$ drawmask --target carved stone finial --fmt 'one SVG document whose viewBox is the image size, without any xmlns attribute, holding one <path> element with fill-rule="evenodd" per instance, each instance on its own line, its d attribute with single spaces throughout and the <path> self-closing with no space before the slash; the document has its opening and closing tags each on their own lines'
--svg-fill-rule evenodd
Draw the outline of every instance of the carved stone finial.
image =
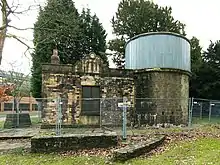
<svg viewBox="0 0 220 165">
<path fill-rule="evenodd" d="M 59 64 L 60 63 L 60 59 L 58 55 L 58 50 L 57 49 L 53 49 L 53 55 L 51 57 L 51 63 L 54 64 Z"/>
</svg>

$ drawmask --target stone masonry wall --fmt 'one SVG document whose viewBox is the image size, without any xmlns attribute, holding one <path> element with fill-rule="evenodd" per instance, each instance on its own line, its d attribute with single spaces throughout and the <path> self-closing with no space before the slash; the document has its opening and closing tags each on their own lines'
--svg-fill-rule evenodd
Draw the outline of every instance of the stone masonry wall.
<svg viewBox="0 0 220 165">
<path fill-rule="evenodd" d="M 181 124 L 186 124 L 188 119 L 188 107 L 189 85 L 189 75 L 185 72 L 179 70 L 167 69 L 162 69 L 158 70 L 148 70 L 136 73 L 136 97 L 144 99 L 137 100 L 136 110 L 143 123 L 152 124 L 164 123 Z"/>
<path fill-rule="evenodd" d="M 43 122 L 48 124 L 52 124 L 56 123 L 56 113 L 57 109 L 56 100 L 59 96 L 61 97 L 62 105 L 61 104 L 62 110 L 62 122 L 68 124 L 75 123 L 79 117 L 80 109 L 80 105 L 78 101 L 81 97 L 81 81 L 79 76 L 77 75 L 65 74 L 54 74 L 47 73 L 43 74 L 43 80 L 44 80 L 42 84 L 43 94 L 43 98 L 47 98 L 44 102 L 44 107 Z"/>
<path fill-rule="evenodd" d="M 133 78 L 129 78 L 109 77 L 105 77 L 104 79 L 103 77 L 102 92 L 102 98 L 106 98 L 101 105 L 102 125 L 109 126 L 109 125 L 116 126 L 122 125 L 122 108 L 118 107 L 118 103 L 122 103 L 123 101 L 123 96 L 125 96 L 128 100 L 126 101 L 130 102 L 131 107 L 128 107 L 127 114 L 127 122 L 129 125 L 132 121 L 132 116 L 134 113 L 135 96 L 135 91 L 134 82 Z"/>
<path fill-rule="evenodd" d="M 58 136 L 33 137 L 31 140 L 31 151 L 35 153 L 47 153 L 56 152 L 71 151 L 75 151 L 84 149 L 103 148 L 107 148 L 115 146 L 117 146 L 118 142 L 118 138 L 116 134 L 104 134 L 99 133 L 95 134 L 87 134 L 89 135 L 83 134 L 84 135 L 79 134 L 63 136 L 57 137 Z"/>
<path fill-rule="evenodd" d="M 121 98 L 126 95 L 131 101 L 134 105 L 134 81 L 125 74 L 121 74 L 120 70 L 112 70 L 103 65 L 102 61 L 99 57 L 94 55 L 90 55 L 75 65 L 47 64 L 42 65 L 42 97 L 47 98 L 44 102 L 44 107 L 42 116 L 44 124 L 55 124 L 56 122 L 57 113 L 56 98 L 60 95 L 62 102 L 62 123 L 65 124 L 99 124 L 99 116 L 81 116 L 82 104 L 82 86 L 99 86 L 100 90 L 101 98 L 108 98 L 117 97 Z"/>
</svg>

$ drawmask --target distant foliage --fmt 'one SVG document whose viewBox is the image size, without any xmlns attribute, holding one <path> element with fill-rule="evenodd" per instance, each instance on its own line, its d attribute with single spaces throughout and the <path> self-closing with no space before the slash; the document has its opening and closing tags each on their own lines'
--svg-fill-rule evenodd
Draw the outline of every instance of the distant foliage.
<svg viewBox="0 0 220 165">
<path fill-rule="evenodd" d="M 6 85 L 8 86 L 0 86 L 0 102 L 8 101 L 10 98 L 9 94 L 14 88 L 14 86 L 10 86 Z"/>
<path fill-rule="evenodd" d="M 201 77 L 200 72 L 202 68 L 203 64 L 202 55 L 202 47 L 200 45 L 199 41 L 196 37 L 192 37 L 191 41 L 190 39 L 191 47 L 191 70 L 192 74 L 190 80 L 190 97 L 202 97 L 201 83 L 200 80 Z"/>
<path fill-rule="evenodd" d="M 209 46 L 206 51 L 201 52 L 202 48 L 199 45 L 199 40 L 195 38 L 191 38 L 191 60 L 192 66 L 191 71 L 192 69 L 192 75 L 190 83 L 190 96 L 192 97 L 196 97 L 209 99 L 220 100 L 220 96 L 219 92 L 217 92 L 220 88 L 220 41 L 213 42 L 211 41 Z"/>
<path fill-rule="evenodd" d="M 220 93 L 218 92 L 220 88 L 220 41 L 215 41 L 217 42 L 211 42 L 208 48 L 207 49 L 202 55 L 203 62 L 201 67 L 199 73 L 197 80 L 200 86 L 199 88 L 201 89 L 201 97 L 211 99 L 220 100 Z"/>
</svg>

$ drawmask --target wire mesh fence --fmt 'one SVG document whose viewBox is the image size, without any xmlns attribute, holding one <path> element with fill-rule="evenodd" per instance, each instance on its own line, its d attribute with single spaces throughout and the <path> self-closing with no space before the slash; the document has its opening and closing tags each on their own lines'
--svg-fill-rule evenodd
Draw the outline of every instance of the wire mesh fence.
<svg viewBox="0 0 220 165">
<path fill-rule="evenodd" d="M 11 97 L 8 101 L 2 102 L 1 101 L 0 112 L 0 128 L 5 128 L 9 129 L 12 128 L 16 128 L 23 127 L 23 128 L 31 126 L 31 125 L 34 126 L 38 125 L 41 121 L 41 110 L 35 99 L 30 97 L 26 97 L 18 99 Z"/>
<path fill-rule="evenodd" d="M 110 98 L 77 98 L 71 97 L 71 99 L 64 97 L 54 97 L 50 98 L 40 98 L 21 100 L 17 104 L 13 99 L 7 102 L 1 102 L 0 121 L 0 129 L 28 128 L 26 127 L 37 128 L 52 128 L 52 132 L 57 135 L 60 135 L 64 133 L 66 128 L 98 128 L 101 130 L 117 131 L 124 136 L 126 136 L 127 131 L 141 128 L 145 129 L 151 127 L 151 126 L 161 128 L 159 127 L 182 126 L 190 126 L 208 124 L 220 124 L 220 101 L 195 98 L 136 98 L 131 97 L 123 98 L 114 97 Z M 65 133 L 71 133 L 70 129 Z"/>
<path fill-rule="evenodd" d="M 192 124 L 198 124 L 202 125 L 207 124 L 220 124 L 220 101 L 215 100 L 201 99 L 197 98 L 193 98 L 192 101 L 193 101 L 192 108 L 192 114 L 193 115 L 189 116 L 189 120 L 191 117 Z"/>
<path fill-rule="evenodd" d="M 136 116 L 135 120 L 138 125 L 138 126 L 145 125 L 161 125 L 163 126 L 167 124 L 175 124 L 173 125 L 187 124 L 188 118 L 188 99 L 186 98 L 136 98 L 135 101 L 136 102 L 135 109 Z"/>
</svg>

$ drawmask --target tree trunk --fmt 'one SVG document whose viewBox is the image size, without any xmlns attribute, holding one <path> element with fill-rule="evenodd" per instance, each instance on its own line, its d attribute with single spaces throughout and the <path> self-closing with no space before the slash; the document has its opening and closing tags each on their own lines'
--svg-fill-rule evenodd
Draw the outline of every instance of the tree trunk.
<svg viewBox="0 0 220 165">
<path fill-rule="evenodd" d="M 6 0 L 1 0 L 2 5 L 1 8 L 2 22 L 0 26 L 1 27 L 0 32 L 0 66 L 1 64 L 2 58 L 4 45 L 6 36 L 7 28 L 7 22 L 8 24 L 7 17 L 7 7 Z"/>
<path fill-rule="evenodd" d="M 15 97 L 13 95 L 13 102 L 12 109 L 13 113 L 15 110 L 16 100 L 15 102 Z"/>
<path fill-rule="evenodd" d="M 4 44 L 6 36 L 6 30 L 2 30 L 0 33 L 0 66 L 1 64 L 3 53 Z"/>
</svg>

